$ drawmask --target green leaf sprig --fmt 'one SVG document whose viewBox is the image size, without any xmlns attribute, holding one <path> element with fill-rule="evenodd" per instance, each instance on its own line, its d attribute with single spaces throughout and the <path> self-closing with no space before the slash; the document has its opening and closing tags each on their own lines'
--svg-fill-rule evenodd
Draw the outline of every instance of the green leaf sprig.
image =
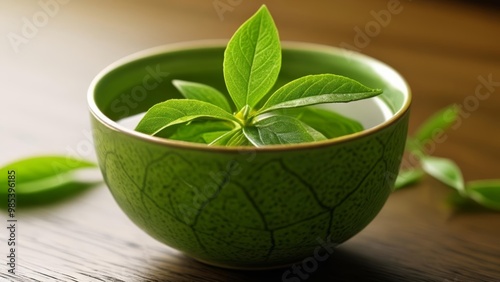
<svg viewBox="0 0 500 282">
<path fill-rule="evenodd" d="M 461 200 L 453 200 L 458 203 L 466 201 L 472 201 L 484 207 L 491 209 L 500 211 L 500 179 L 479 180 L 475 181 L 465 182 L 460 169 L 456 163 L 450 159 L 432 156 L 427 153 L 424 148 L 428 144 L 435 141 L 436 136 L 442 133 L 456 122 L 459 115 L 459 109 L 456 105 L 452 105 L 441 110 L 425 121 L 417 130 L 413 137 L 408 137 L 407 148 L 408 153 L 413 155 L 420 162 L 413 167 L 400 171 L 396 181 L 395 188 L 400 189 L 421 181 L 426 173 L 455 190 Z"/>
<path fill-rule="evenodd" d="M 222 92 L 210 86 L 193 82 L 174 80 L 173 84 L 186 99 L 171 99 L 151 107 L 136 127 L 137 131 L 151 135 L 172 139 L 224 146 L 242 146 L 246 145 L 261 146 L 319 141 L 357 132 L 363 129 L 360 123 L 327 110 L 309 106 L 326 103 L 349 102 L 373 97 L 382 93 L 381 89 L 372 89 L 350 78 L 332 74 L 321 74 L 305 76 L 292 81 L 277 89 L 274 93 L 269 93 L 276 83 L 281 67 L 281 47 L 277 28 L 266 6 L 262 7 L 238 29 L 230 40 L 224 53 L 223 72 L 226 87 L 236 111 L 232 111 L 233 107 Z"/>
<path fill-rule="evenodd" d="M 63 156 L 52 155 L 50 156 L 39 156 L 31 157 L 14 161 L 0 168 L 0 187 L 0 197 L 2 204 L 0 208 L 5 207 L 9 207 L 8 202 L 12 206 L 18 205 L 43 204 L 63 198 L 79 192 L 95 184 L 95 182 L 80 179 L 76 177 L 76 172 L 85 169 L 92 169 L 97 167 L 96 164 L 85 160 Z"/>
</svg>

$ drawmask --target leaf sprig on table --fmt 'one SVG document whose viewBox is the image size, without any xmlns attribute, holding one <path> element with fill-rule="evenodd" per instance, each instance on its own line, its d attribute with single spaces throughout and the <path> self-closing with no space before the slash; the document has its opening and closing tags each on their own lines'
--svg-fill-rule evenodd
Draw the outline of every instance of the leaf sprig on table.
<svg viewBox="0 0 500 282">
<path fill-rule="evenodd" d="M 75 194 L 84 190 L 97 182 L 78 178 L 76 173 L 82 170 L 89 169 L 96 169 L 97 165 L 93 162 L 67 156 L 51 155 L 30 157 L 14 161 L 0 168 L 0 199 L 2 203 L 0 208 L 11 207 L 18 205 L 43 204 Z"/>
<path fill-rule="evenodd" d="M 452 105 L 441 110 L 425 121 L 416 131 L 415 135 L 407 138 L 407 145 L 406 149 L 412 160 L 418 160 L 411 168 L 404 169 L 400 172 L 396 180 L 395 188 L 398 189 L 409 186 L 422 180 L 426 173 L 449 187 L 453 188 L 460 199 L 465 200 L 473 201 L 482 206 L 491 209 L 500 211 L 500 179 L 493 179 L 465 182 L 459 167 L 453 160 L 445 158 L 432 156 L 425 149 L 429 144 L 431 149 L 441 139 L 444 132 L 456 122 L 459 115 L 459 109 L 456 105 Z"/>
<path fill-rule="evenodd" d="M 281 69 L 281 47 L 277 29 L 267 7 L 263 6 L 239 28 L 230 40 L 224 53 L 223 72 L 225 82 L 231 101 L 228 101 L 223 93 L 213 87 L 199 83 L 180 80 L 173 80 L 174 85 L 186 99 L 169 99 L 150 108 L 136 127 L 136 131 L 163 138 L 225 146 L 259 146 L 304 143 L 324 140 L 357 132 L 363 129 L 358 122 L 329 111 L 314 107 L 304 107 L 327 103 L 344 103 L 368 98 L 381 94 L 382 90 L 369 88 L 350 78 L 332 74 L 318 74 L 301 77 L 288 83 L 271 93 Z M 293 110 L 301 107 L 301 111 Z"/>
</svg>

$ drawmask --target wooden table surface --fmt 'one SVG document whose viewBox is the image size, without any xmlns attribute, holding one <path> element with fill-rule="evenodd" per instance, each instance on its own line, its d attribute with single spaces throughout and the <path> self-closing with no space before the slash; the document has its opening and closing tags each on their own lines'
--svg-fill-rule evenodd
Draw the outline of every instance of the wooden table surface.
<svg viewBox="0 0 500 282">
<path fill-rule="evenodd" d="M 399 71 L 408 81 L 414 92 L 410 133 L 427 117 L 442 107 L 455 103 L 462 107 L 461 118 L 446 135 L 446 139 L 432 147 L 433 155 L 453 158 L 462 169 L 466 180 L 500 177 L 500 9 L 487 1 L 459 1 L 387 0 L 365 1 L 206 0 L 202 1 L 160 0 L 135 1 L 129 0 L 84 1 L 54 0 L 0 0 L 0 91 L 2 108 L 0 112 L 0 164 L 30 155 L 54 153 L 96 160 L 91 146 L 89 118 L 86 102 L 86 92 L 92 78 L 105 66 L 126 55 L 147 48 L 168 43 L 215 38 L 229 38 L 236 28 L 264 2 L 268 4 L 284 40 L 303 41 L 351 48 L 384 61 Z M 0 281 L 385 281 L 438 281 L 443 282 L 500 281 L 500 214 L 486 210 L 456 211 L 444 205 L 449 189 L 428 178 L 414 187 L 394 192 L 381 212 L 365 230 L 338 248 L 317 270 L 282 279 L 286 269 L 261 272 L 245 272 L 215 268 L 194 261 L 152 239 L 138 228 L 121 212 L 104 184 L 70 198 L 47 205 L 31 207 L 18 211 L 18 245 L 17 276 L 8 276 L 6 262 L 8 229 L 0 228 Z M 6 222 L 6 212 L 1 208 L 2 222 Z M 217 12 L 214 5 L 224 10 Z"/>
</svg>

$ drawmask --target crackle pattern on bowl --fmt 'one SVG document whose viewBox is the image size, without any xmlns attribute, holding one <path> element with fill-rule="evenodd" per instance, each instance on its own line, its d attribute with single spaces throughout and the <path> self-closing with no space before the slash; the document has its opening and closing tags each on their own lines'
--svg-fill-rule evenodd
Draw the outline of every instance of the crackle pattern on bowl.
<svg viewBox="0 0 500 282">
<path fill-rule="evenodd" d="M 118 204 L 135 223 L 156 239 L 195 258 L 218 265 L 240 268 L 253 267 L 266 267 L 279 264 L 291 263 L 312 255 L 320 240 L 328 240 L 337 244 L 345 241 L 363 229 L 377 214 L 390 194 L 405 143 L 408 120 L 408 112 L 393 124 L 371 134 L 333 145 L 314 147 L 289 151 L 245 151 L 215 152 L 171 147 L 147 141 L 109 129 L 93 118 L 94 137 L 100 164 L 105 180 Z"/>
</svg>

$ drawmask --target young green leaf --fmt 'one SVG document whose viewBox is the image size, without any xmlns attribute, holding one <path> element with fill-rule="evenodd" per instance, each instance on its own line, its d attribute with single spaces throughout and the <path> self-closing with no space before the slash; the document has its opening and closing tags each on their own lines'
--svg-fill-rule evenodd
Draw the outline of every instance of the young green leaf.
<svg viewBox="0 0 500 282">
<path fill-rule="evenodd" d="M 248 145 L 248 141 L 246 137 L 245 137 L 241 128 L 240 128 L 233 130 L 224 134 L 218 138 L 213 141 L 210 145 L 227 146 L 241 146 Z"/>
<path fill-rule="evenodd" d="M 300 107 L 305 106 L 323 103 L 330 103 L 349 102 L 372 97 L 381 94 L 382 90 L 369 88 L 356 81 L 346 77 L 332 74 L 320 74 L 318 75 L 310 75 L 299 78 L 283 86 L 271 95 L 267 101 L 257 114 L 263 113 L 279 109 Z"/>
<path fill-rule="evenodd" d="M 167 138 L 175 140 L 179 140 L 192 142 L 203 143 L 207 144 L 213 141 L 217 137 L 209 137 L 212 136 L 219 136 L 227 132 L 232 130 L 235 126 L 230 122 L 219 120 L 194 120 L 194 121 L 184 124 L 179 125 L 175 132 L 169 136 L 164 136 L 160 134 L 158 136 Z"/>
<path fill-rule="evenodd" d="M 229 42 L 224 55 L 223 70 L 225 82 L 230 95 L 236 106 L 238 111 L 246 105 L 248 105 L 253 108 L 270 90 L 274 85 L 277 79 L 281 66 L 281 47 L 277 29 L 271 16 L 267 8 L 263 5 L 257 12 L 238 29 Z"/>
<path fill-rule="evenodd" d="M 228 131 L 215 131 L 213 132 L 209 132 L 202 134 L 202 138 L 203 138 L 205 144 L 212 145 L 212 144 L 215 140 L 228 133 Z"/>
<path fill-rule="evenodd" d="M 235 112 L 230 116 L 231 109 L 224 95 L 212 87 L 197 83 L 177 80 L 173 83 L 187 100 L 171 100 L 155 105 L 149 110 L 136 128 L 140 132 L 167 138 L 206 143 L 214 145 L 233 145 L 250 144 L 257 145 L 285 144 L 318 141 L 352 133 L 363 130 L 361 124 L 325 110 L 305 110 L 299 114 L 287 117 L 279 113 L 260 115 L 275 110 L 281 110 L 323 103 L 348 102 L 371 97 L 380 94 L 381 90 L 369 88 L 351 79 L 333 74 L 311 75 L 293 81 L 280 88 L 273 94 L 268 96 L 278 78 L 281 66 L 281 47 L 277 29 L 267 7 L 264 5 L 237 30 L 229 42 L 224 53 L 223 72 L 225 83 L 230 96 L 236 106 Z M 199 119 L 225 120 L 234 124 L 229 130 L 219 130 L 215 128 L 196 126 Z M 267 102 L 261 100 L 265 97 L 271 97 Z M 263 104 L 261 111 L 255 107 Z M 244 142 L 244 137 L 250 139 Z"/>
<path fill-rule="evenodd" d="M 297 119 L 287 116 L 272 116 L 255 122 L 252 126 L 244 127 L 243 131 L 248 140 L 255 146 L 259 147 L 266 145 L 292 144 L 317 141 L 314 137 L 318 138 L 318 134 L 311 135 L 306 125 Z M 321 140 L 325 139 L 325 137 L 321 135 Z"/>
<path fill-rule="evenodd" d="M 466 192 L 469 197 L 476 202 L 481 205 L 488 208 L 500 211 L 500 179 L 492 179 L 490 180 L 481 180 L 468 182 L 466 185 Z"/>
<path fill-rule="evenodd" d="M 231 107 L 228 102 L 225 96 L 221 92 L 214 88 L 210 86 L 204 84 L 198 83 L 179 80 L 173 80 L 172 83 L 181 93 L 186 99 L 190 99 L 202 101 L 212 104 L 221 108 L 230 113 L 232 112 Z"/>
<path fill-rule="evenodd" d="M 409 186 L 418 182 L 423 178 L 424 174 L 424 172 L 420 169 L 414 168 L 412 169 L 404 170 L 399 173 L 396 179 L 394 187 L 395 190 L 403 188 Z"/>
<path fill-rule="evenodd" d="M 279 112 L 281 114 L 295 117 L 304 123 L 310 126 L 321 133 L 327 138 L 334 138 L 362 131 L 365 128 L 357 121 L 344 116 L 329 110 L 315 107 L 304 107 L 302 108 L 293 108 L 285 109 Z"/>
<path fill-rule="evenodd" d="M 318 141 L 326 140 L 328 138 L 319 131 L 314 128 L 303 122 L 302 123 L 302 124 L 306 129 L 309 134 L 310 134 L 313 139 L 313 140 Z"/>
<path fill-rule="evenodd" d="M 15 188 L 15 192 L 18 196 L 33 195 L 33 197 L 40 193 L 55 189 L 77 182 L 73 173 L 78 170 L 89 168 L 95 168 L 97 164 L 83 160 L 60 156 L 38 156 L 15 161 L 0 168 L 1 179 L 0 177 L 0 185 L 5 188 L 0 190 L 2 198 L 6 197 L 9 187 Z M 9 184 L 9 175 L 13 176 L 10 183 L 16 184 Z"/>
<path fill-rule="evenodd" d="M 200 118 L 210 118 L 229 121 L 237 124 L 238 120 L 232 115 L 219 107 L 206 102 L 188 99 L 172 99 L 157 104 L 150 108 L 137 126 L 135 130 L 146 134 L 155 135 L 170 126 L 177 124 L 185 123 Z"/>
<path fill-rule="evenodd" d="M 436 134 L 441 134 L 453 124 L 454 124 L 458 116 L 459 112 L 459 108 L 454 104 L 439 111 L 426 120 L 423 124 L 419 126 L 414 136 L 414 141 L 421 146 L 433 140 L 433 138 L 436 138 Z"/>
<path fill-rule="evenodd" d="M 421 159 L 422 163 L 422 168 L 430 175 L 447 185 L 457 190 L 461 195 L 466 195 L 465 191 L 463 178 L 460 169 L 452 160 L 441 158 L 426 156 Z"/>
</svg>

